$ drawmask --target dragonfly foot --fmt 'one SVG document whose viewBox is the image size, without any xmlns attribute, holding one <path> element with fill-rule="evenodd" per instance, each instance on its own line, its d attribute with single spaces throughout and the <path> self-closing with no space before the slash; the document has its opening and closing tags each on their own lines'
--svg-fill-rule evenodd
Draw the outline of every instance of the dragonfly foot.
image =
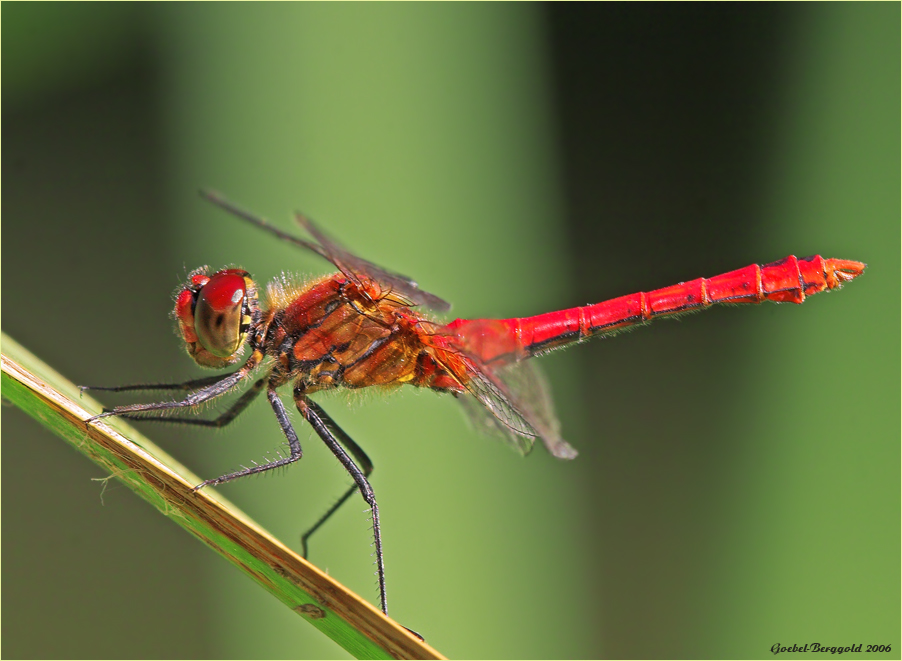
<svg viewBox="0 0 902 661">
<path fill-rule="evenodd" d="M 115 414 L 114 410 L 105 408 L 101 414 L 96 415 L 89 418 L 85 421 L 86 425 L 91 424 L 95 422 L 100 419 L 108 417 Z"/>
<path fill-rule="evenodd" d="M 422 641 L 425 642 L 425 640 L 422 635 L 421 635 L 417 632 L 403 625 L 400 625 L 417 638 Z"/>
</svg>

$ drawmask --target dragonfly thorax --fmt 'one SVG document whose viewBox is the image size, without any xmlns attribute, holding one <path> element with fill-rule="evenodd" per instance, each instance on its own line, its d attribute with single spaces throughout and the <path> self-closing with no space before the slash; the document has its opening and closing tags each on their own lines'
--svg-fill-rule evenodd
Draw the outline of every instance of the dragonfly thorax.
<svg viewBox="0 0 902 661">
<path fill-rule="evenodd" d="M 239 269 L 223 269 L 211 275 L 207 275 L 207 267 L 191 272 L 187 285 L 177 295 L 174 313 L 179 325 L 179 329 L 189 355 L 201 366 L 217 368 L 233 364 L 239 360 L 249 329 L 259 315 L 256 286 L 247 272 Z"/>
</svg>

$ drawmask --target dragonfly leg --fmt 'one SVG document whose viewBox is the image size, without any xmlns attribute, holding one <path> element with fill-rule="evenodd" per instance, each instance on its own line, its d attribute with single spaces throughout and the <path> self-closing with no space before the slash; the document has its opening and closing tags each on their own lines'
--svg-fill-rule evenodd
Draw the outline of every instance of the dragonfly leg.
<svg viewBox="0 0 902 661">
<path fill-rule="evenodd" d="M 221 428 L 230 423 L 248 407 L 261 392 L 265 384 L 265 379 L 260 379 L 246 392 L 235 401 L 233 405 L 216 418 L 211 420 L 191 417 L 152 417 L 136 414 L 123 414 L 118 417 L 132 420 L 161 422 L 217 428 Z"/>
<path fill-rule="evenodd" d="M 174 391 L 178 390 L 182 390 L 186 391 L 211 385 L 216 383 L 226 376 L 221 374 L 212 376 L 189 380 L 181 383 L 165 384 L 131 384 L 119 386 L 95 386 L 83 385 L 78 387 L 81 392 L 89 390 L 98 391 L 118 392 L 135 391 L 170 390 Z"/>
<path fill-rule="evenodd" d="M 256 349 L 243 367 L 235 372 L 225 376 L 213 383 L 191 393 L 181 400 L 120 406 L 88 419 L 85 423 L 91 423 L 103 418 L 120 415 L 178 408 L 190 408 L 225 394 L 233 389 L 251 373 L 263 359 L 263 353 Z"/>
<path fill-rule="evenodd" d="M 294 394 L 297 408 L 327 446 L 353 478 L 363 498 L 370 507 L 372 520 L 381 610 L 387 615 L 384 560 L 383 556 L 379 512 L 374 493 L 363 471 L 358 467 L 336 439 L 326 420 L 319 414 L 323 410 L 307 398 L 302 388 L 296 388 Z"/>
<path fill-rule="evenodd" d="M 296 433 L 291 424 L 286 410 L 274 387 L 270 386 L 267 390 L 267 396 L 282 430 L 288 441 L 290 452 L 289 456 L 268 463 L 247 468 L 206 481 L 194 488 L 195 491 L 207 486 L 216 486 L 236 479 L 255 474 L 261 473 L 294 463 L 302 458 L 302 450 Z"/>
<path fill-rule="evenodd" d="M 318 404 L 308 399 L 306 404 L 321 418 L 328 429 L 334 436 L 353 456 L 357 461 L 361 468 L 364 476 L 368 478 L 372 473 L 373 465 L 369 457 L 335 422 Z M 359 488 L 357 483 L 348 489 L 320 518 L 316 523 L 301 536 L 302 554 L 304 558 L 308 558 L 308 540 Z"/>
</svg>

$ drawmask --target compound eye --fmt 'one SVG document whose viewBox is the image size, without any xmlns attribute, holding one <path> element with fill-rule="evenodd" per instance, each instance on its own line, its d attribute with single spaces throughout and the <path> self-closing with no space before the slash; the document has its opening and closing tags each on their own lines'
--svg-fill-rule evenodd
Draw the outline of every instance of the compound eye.
<svg viewBox="0 0 902 661">
<path fill-rule="evenodd" d="M 242 326 L 243 311 L 246 293 L 245 279 L 239 275 L 223 273 L 213 275 L 207 284 L 202 287 L 198 294 L 195 310 L 195 331 L 200 342 L 207 351 L 217 357 L 228 358 L 238 351 L 244 338 Z"/>
</svg>

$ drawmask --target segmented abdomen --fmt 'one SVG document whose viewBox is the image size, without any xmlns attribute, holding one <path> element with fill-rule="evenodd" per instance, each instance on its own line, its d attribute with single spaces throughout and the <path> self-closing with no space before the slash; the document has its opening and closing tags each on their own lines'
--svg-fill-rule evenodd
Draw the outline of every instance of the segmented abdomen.
<svg viewBox="0 0 902 661">
<path fill-rule="evenodd" d="M 447 326 L 467 349 L 486 362 L 501 360 L 518 360 L 597 335 L 610 333 L 663 316 L 699 310 L 718 303 L 730 304 L 759 303 L 766 301 L 802 303 L 807 296 L 838 287 L 861 274 L 866 266 L 862 263 L 848 260 L 825 259 L 817 255 L 801 259 L 792 256 L 766 265 L 756 264 L 711 278 L 702 278 L 649 292 L 640 292 L 596 304 L 524 318 L 500 320 L 456 320 Z"/>
</svg>

